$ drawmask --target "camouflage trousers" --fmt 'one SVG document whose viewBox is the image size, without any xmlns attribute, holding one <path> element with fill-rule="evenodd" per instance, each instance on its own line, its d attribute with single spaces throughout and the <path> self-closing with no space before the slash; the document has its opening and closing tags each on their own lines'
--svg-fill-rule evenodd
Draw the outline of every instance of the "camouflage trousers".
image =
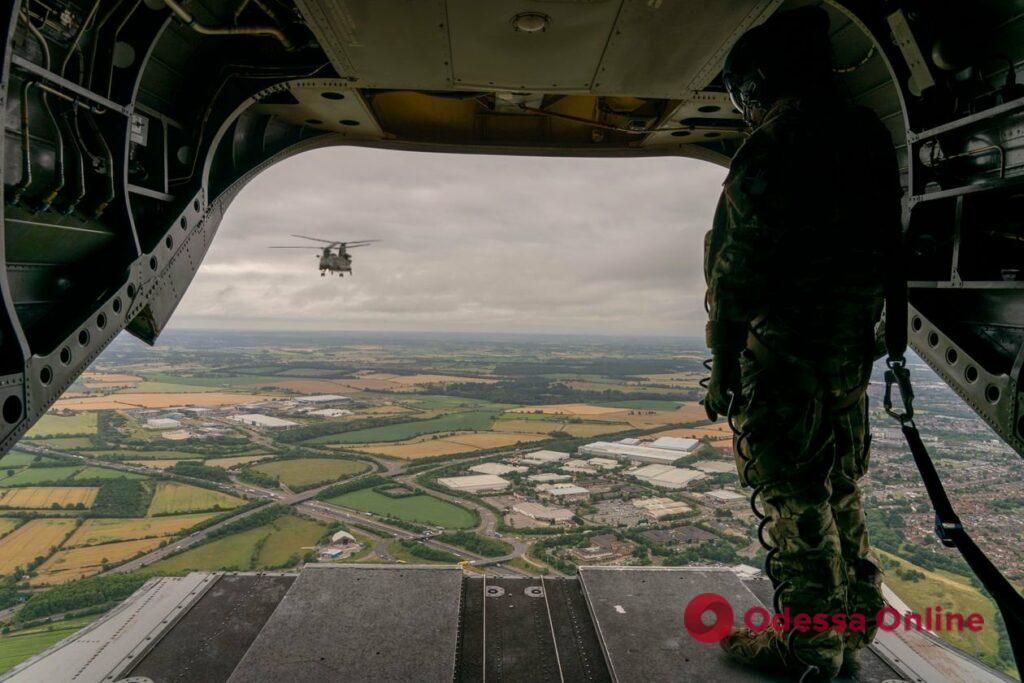
<svg viewBox="0 0 1024 683">
<path fill-rule="evenodd" d="M 795 614 L 863 613 L 868 619 L 869 628 L 863 632 L 789 632 L 789 651 L 805 663 L 818 666 L 820 671 L 835 672 L 841 663 L 843 651 L 865 647 L 875 635 L 874 616 L 882 606 L 880 566 L 870 549 L 858 480 L 866 473 L 870 449 L 865 382 L 859 379 L 848 380 L 849 388 L 829 389 L 826 381 L 811 383 L 795 381 L 792 372 L 768 371 L 749 350 L 741 357 L 743 404 L 734 417 L 736 459 L 742 485 L 757 488 L 757 506 L 766 517 L 764 542 L 776 549 L 769 552 L 768 571 L 778 587 L 777 608 Z"/>
</svg>

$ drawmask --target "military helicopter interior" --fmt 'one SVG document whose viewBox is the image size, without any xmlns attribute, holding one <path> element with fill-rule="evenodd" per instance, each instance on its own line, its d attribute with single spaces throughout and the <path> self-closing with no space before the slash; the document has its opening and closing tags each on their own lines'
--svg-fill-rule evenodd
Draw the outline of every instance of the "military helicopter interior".
<svg viewBox="0 0 1024 683">
<path fill-rule="evenodd" d="M 830 14 L 834 77 L 846 97 L 875 111 L 891 133 L 903 174 L 905 255 L 909 291 L 908 338 L 915 351 L 1018 453 L 1024 454 L 1024 89 L 1017 79 L 1024 63 L 1024 10 L 1018 1 L 951 2 L 833 0 L 593 0 L 588 2 L 435 0 L 411 3 L 375 0 L 15 0 L 0 11 L 0 83 L 4 200 L 0 213 L 0 453 L 9 449 L 123 329 L 152 345 L 194 277 L 232 199 L 258 173 L 290 156 L 317 148 L 352 145 L 431 152 L 624 157 L 676 155 L 727 166 L 746 134 L 720 78 L 725 55 L 740 34 L 778 12 L 818 3 Z"/>
</svg>

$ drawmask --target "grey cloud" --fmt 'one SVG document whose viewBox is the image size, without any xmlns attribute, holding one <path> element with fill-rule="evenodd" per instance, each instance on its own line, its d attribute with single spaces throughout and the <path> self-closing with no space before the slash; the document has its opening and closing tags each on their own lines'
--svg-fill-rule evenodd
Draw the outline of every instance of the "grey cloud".
<svg viewBox="0 0 1024 683">
<path fill-rule="evenodd" d="M 344 148 L 312 151 L 276 165 L 251 182 L 230 207 L 203 265 L 171 323 L 179 327 L 290 329 L 363 329 L 611 333 L 700 335 L 703 328 L 702 238 L 711 220 L 724 169 L 690 159 L 584 159 L 445 155 Z M 383 243 L 355 251 L 354 278 L 318 277 L 315 250 L 267 250 L 268 245 L 298 243 L 288 233 L 346 239 L 381 238 Z"/>
</svg>

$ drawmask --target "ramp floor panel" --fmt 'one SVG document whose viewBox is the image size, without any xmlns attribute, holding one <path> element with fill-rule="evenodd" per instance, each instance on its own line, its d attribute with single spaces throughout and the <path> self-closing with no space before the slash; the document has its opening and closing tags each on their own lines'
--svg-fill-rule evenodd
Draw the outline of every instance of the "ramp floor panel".
<svg viewBox="0 0 1024 683">
<path fill-rule="evenodd" d="M 176 625 L 131 670 L 130 675 L 145 677 L 156 683 L 186 682 L 191 683 L 222 683 L 227 680 L 277 606 L 296 579 L 295 575 L 273 574 L 227 574 L 220 577 L 216 582 Z"/>
<path fill-rule="evenodd" d="M 376 567 L 308 565 L 290 588 L 232 674 L 230 683 L 350 681 L 451 681 L 454 676 L 463 572 L 458 567 Z"/>
<path fill-rule="evenodd" d="M 736 574 L 727 570 L 703 569 L 698 570 L 618 567 L 580 567 L 580 580 L 611 674 L 618 681 L 651 681 L 698 680 L 703 683 L 722 682 L 738 683 L 777 680 L 739 666 L 730 661 L 715 643 L 700 643 L 688 635 L 683 627 L 683 610 L 690 600 L 700 593 L 717 593 L 728 600 L 737 615 L 761 603 Z"/>
</svg>

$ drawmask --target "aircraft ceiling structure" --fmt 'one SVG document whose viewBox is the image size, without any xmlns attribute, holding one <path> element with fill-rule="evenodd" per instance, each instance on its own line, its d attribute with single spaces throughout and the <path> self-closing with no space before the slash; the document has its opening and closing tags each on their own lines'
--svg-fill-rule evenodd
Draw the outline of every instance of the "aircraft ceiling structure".
<svg viewBox="0 0 1024 683">
<path fill-rule="evenodd" d="M 727 165 L 745 134 L 720 81 L 721 62 L 736 37 L 774 13 L 810 3 L 804 0 L 494 0 L 46 0 L 16 0 L 0 11 L 0 82 L 4 200 L 0 213 L 0 453 L 9 449 L 123 328 L 153 344 L 192 280 L 231 201 L 254 175 L 288 156 L 321 146 L 363 145 L 415 151 L 584 156 L 687 156 Z M 890 129 L 903 167 L 911 310 L 909 336 L 917 352 L 1018 452 L 1024 452 L 1024 222 L 1024 89 L 1015 82 L 1024 54 L 1024 18 L 1017 3 L 984 0 L 968 3 L 846 0 L 823 3 L 831 16 L 837 76 L 846 95 L 875 110 Z"/>
</svg>

